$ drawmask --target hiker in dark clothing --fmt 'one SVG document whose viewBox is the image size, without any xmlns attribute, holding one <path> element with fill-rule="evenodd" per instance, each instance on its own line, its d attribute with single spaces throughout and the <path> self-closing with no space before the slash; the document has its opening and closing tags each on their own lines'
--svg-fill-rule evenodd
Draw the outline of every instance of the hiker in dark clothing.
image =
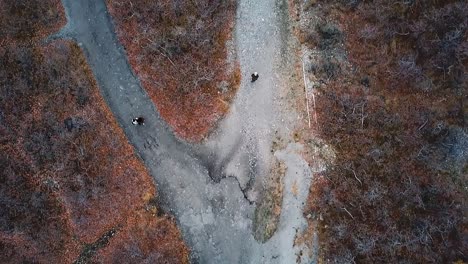
<svg viewBox="0 0 468 264">
<path fill-rule="evenodd" d="M 259 74 L 256 72 L 255 72 L 250 76 L 252 77 L 251 81 L 252 83 L 256 81 L 259 77 Z"/>
<path fill-rule="evenodd" d="M 145 121 L 143 117 L 137 117 L 132 119 L 132 124 L 135 125 L 144 125 L 144 121 Z"/>
</svg>

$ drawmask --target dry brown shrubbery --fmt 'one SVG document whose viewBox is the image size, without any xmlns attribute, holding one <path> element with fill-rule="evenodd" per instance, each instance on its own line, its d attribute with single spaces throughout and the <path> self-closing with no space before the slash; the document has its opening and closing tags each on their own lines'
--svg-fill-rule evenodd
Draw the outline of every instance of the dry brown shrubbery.
<svg viewBox="0 0 468 264">
<path fill-rule="evenodd" d="M 11 11 L 15 8 L 22 8 L 20 12 L 2 13 L 2 37 L 0 44 L 0 263 L 70 263 L 76 260 L 88 259 L 101 252 L 89 250 L 112 230 L 117 230 L 116 241 L 109 240 L 100 247 L 110 242 L 116 245 L 133 244 L 133 249 L 145 251 L 140 260 L 152 259 L 151 254 L 157 254 L 162 259 L 177 263 L 187 263 L 187 251 L 172 220 L 166 217 L 140 216 L 155 192 L 151 177 L 135 154 L 102 98 L 80 48 L 76 44 L 66 41 L 57 41 L 45 46 L 39 46 L 40 39 L 55 30 L 63 21 L 63 16 L 50 14 L 41 4 L 54 6 L 58 1 L 28 1 L 11 1 L 0 5 Z M 148 240 L 161 239 L 165 241 L 164 245 L 146 244 Z M 132 241 L 118 240 L 119 234 L 128 233 Z M 51 19 L 56 16 L 61 16 L 58 20 Z M 58 12 L 62 9 L 51 9 Z M 20 19 L 31 19 L 26 22 Z"/>
<path fill-rule="evenodd" d="M 57 30 L 66 23 L 62 6 L 60 0 L 0 0 L 0 42 L 13 39 L 16 41 L 27 42 L 36 41 Z"/>
<path fill-rule="evenodd" d="M 467 90 L 466 68 L 468 60 L 467 32 L 468 28 L 468 5 L 460 1 L 417 1 L 395 2 L 377 0 L 373 1 L 319 1 L 304 12 L 317 12 L 319 23 L 314 28 L 303 29 L 300 35 L 305 44 L 323 51 L 321 61 L 307 69 L 322 84 L 317 87 L 318 133 L 337 153 L 334 165 L 321 175 L 317 175 L 311 191 L 309 214 L 322 215 L 324 220 L 320 222 L 321 249 L 324 260 L 336 263 L 449 263 L 459 260 L 466 261 L 468 256 L 466 211 L 467 158 Z M 343 47 L 348 53 L 343 55 Z"/>
<path fill-rule="evenodd" d="M 156 217 L 156 209 L 147 206 L 144 210 L 140 210 L 127 219 L 125 224 L 129 227 L 117 232 L 108 245 L 92 258 L 92 261 L 96 263 L 122 263 L 123 259 L 127 263 L 188 263 L 188 257 L 187 250 L 182 240 L 177 240 L 173 237 L 179 237 L 180 233 L 173 223 L 173 219 L 165 217 Z"/>
<path fill-rule="evenodd" d="M 0 132 L 2 173 L 0 219 L 2 235 L 2 263 L 14 261 L 69 262 L 77 256 L 82 243 L 91 244 L 109 229 L 119 226 L 124 230 L 135 227 L 125 225 L 127 220 L 153 196 L 155 191 L 150 177 L 141 163 L 135 156 L 132 147 L 128 144 L 121 128 L 117 125 L 100 95 L 80 49 L 70 42 L 56 42 L 46 47 L 19 47 L 3 46 L 0 50 L 0 63 L 5 66 L 0 72 L 1 79 L 0 102 Z M 186 252 L 176 231 L 164 238 L 181 246 L 180 259 L 186 258 Z M 170 221 L 160 220 L 165 222 L 171 230 L 177 230 Z M 165 255 L 155 247 L 152 252 Z M 147 230 L 157 234 L 161 230 Z M 21 247 L 30 248 L 23 251 Z"/>
<path fill-rule="evenodd" d="M 210 1 L 206 0 L 186 1 L 147 1 L 143 0 L 129 1 L 119 1 L 107 0 L 110 12 L 113 16 L 119 38 L 126 49 L 131 65 L 140 78 L 145 88 L 155 103 L 162 116 L 174 129 L 179 136 L 189 140 L 199 140 L 206 136 L 215 123 L 228 109 L 227 104 L 231 99 L 240 81 L 240 73 L 237 65 L 229 65 L 235 62 L 227 63 L 226 41 L 230 39 L 235 13 L 235 1 Z"/>
</svg>

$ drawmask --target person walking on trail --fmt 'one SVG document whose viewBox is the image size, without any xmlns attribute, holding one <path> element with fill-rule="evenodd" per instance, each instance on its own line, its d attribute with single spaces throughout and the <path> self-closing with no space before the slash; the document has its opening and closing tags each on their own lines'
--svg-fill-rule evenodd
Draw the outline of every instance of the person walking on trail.
<svg viewBox="0 0 468 264">
<path fill-rule="evenodd" d="M 251 81 L 252 83 L 256 81 L 259 77 L 259 74 L 256 72 L 255 72 L 250 76 L 252 77 Z"/>
<path fill-rule="evenodd" d="M 145 121 L 143 117 L 137 117 L 132 119 L 132 124 L 135 125 L 144 125 L 144 121 Z"/>
</svg>

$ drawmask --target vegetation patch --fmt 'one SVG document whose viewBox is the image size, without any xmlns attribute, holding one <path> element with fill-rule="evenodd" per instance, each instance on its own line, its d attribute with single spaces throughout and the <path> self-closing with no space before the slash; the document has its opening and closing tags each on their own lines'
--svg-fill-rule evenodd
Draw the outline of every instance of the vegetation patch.
<svg viewBox="0 0 468 264">
<path fill-rule="evenodd" d="M 466 214 L 468 158 L 466 150 L 467 135 L 467 90 L 466 67 L 468 62 L 467 5 L 461 1 L 413 1 L 393 2 L 376 0 L 372 1 L 315 1 L 311 4 L 303 5 L 294 0 L 299 26 L 297 32 L 304 46 L 319 53 L 319 57 L 306 73 L 308 78 L 320 83 L 314 89 L 318 122 L 312 132 L 335 151 L 334 163 L 327 170 L 314 177 L 307 214 L 320 215 L 319 227 L 321 261 L 336 263 L 448 263 L 467 260 L 467 229 Z"/>
<path fill-rule="evenodd" d="M 75 43 L 68 41 L 56 41 L 41 47 L 40 41 L 59 27 L 63 21 L 59 1 L 1 1 L 0 76 L 0 263 L 60 263 L 85 262 L 104 248 L 115 234 L 111 229 L 118 226 L 120 232 L 128 232 L 141 224 L 137 221 L 130 222 L 155 194 L 155 189 L 151 178 L 129 143 L 101 96 L 81 50 Z M 160 254 L 164 260 L 167 250 L 177 250 L 178 256 L 170 255 L 170 263 L 183 263 L 188 254 L 172 219 L 165 217 L 154 217 L 159 225 L 143 225 L 142 229 L 147 228 L 159 228 L 145 232 L 158 234 L 165 239 L 165 244 L 151 247 L 144 245 L 148 253 L 143 259 L 152 254 Z M 138 235 L 135 239 L 149 239 Z"/>
<path fill-rule="evenodd" d="M 66 23 L 66 19 L 64 13 L 60 0 L 17 0 L 13 1 L 9 0 L 0 0 L 0 45 L 4 45 L 6 40 L 13 41 L 26 42 L 37 41 L 58 30 Z"/>
<path fill-rule="evenodd" d="M 232 0 L 224 1 L 210 1 L 206 0 L 196 1 L 162 1 L 130 0 L 119 1 L 107 0 L 108 8 L 113 17 L 119 38 L 126 50 L 130 63 L 142 82 L 144 87 L 156 105 L 163 118 L 170 124 L 178 136 L 191 141 L 197 141 L 205 137 L 215 124 L 226 112 L 240 82 L 240 72 L 239 67 L 234 61 L 228 62 L 228 51 L 226 45 L 226 41 L 230 40 L 235 16 L 236 2 Z"/>
<path fill-rule="evenodd" d="M 139 209 L 122 224 L 126 227 L 117 231 L 112 239 L 110 239 L 107 245 L 91 258 L 91 263 L 118 263 L 125 259 L 129 263 L 176 263 L 189 264 L 188 250 L 184 243 L 180 238 L 181 234 L 174 223 L 174 219 L 166 215 L 160 217 L 155 215 L 151 210 L 145 209 Z"/>
<path fill-rule="evenodd" d="M 259 201 L 258 201 L 255 209 L 253 230 L 255 239 L 263 243 L 270 239 L 274 234 L 277 229 L 279 223 L 281 212 L 283 196 L 283 180 L 286 170 L 285 164 L 275 159 L 275 162 L 268 177 L 265 181 L 266 185 L 262 191 Z"/>
<path fill-rule="evenodd" d="M 113 227 L 112 229 L 108 231 L 94 243 L 85 245 L 83 250 L 76 261 L 75 260 L 74 264 L 80 264 L 89 263 L 92 256 L 94 256 L 98 250 L 103 248 L 109 244 L 109 240 L 116 234 L 117 230 Z"/>
</svg>

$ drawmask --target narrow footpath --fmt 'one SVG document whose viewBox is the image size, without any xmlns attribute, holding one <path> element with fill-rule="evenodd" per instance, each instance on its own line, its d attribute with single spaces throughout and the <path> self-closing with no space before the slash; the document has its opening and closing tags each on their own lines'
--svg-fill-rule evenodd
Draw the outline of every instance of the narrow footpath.
<svg viewBox="0 0 468 264">
<path fill-rule="evenodd" d="M 178 140 L 161 117 L 130 67 L 124 50 L 116 38 L 114 27 L 103 0 L 62 0 L 68 20 L 67 26 L 51 38 L 66 38 L 75 40 L 83 49 L 104 97 L 128 138 L 156 181 L 162 208 L 175 216 L 184 238 L 192 252 L 191 257 L 192 263 L 295 263 L 302 251 L 301 263 L 311 263 L 306 248 L 294 244 L 295 234 L 305 228 L 306 222 L 302 215 L 302 207 L 307 197 L 311 176 L 309 165 L 299 156 L 300 144 L 292 143 L 286 148 L 271 154 L 271 143 L 274 132 L 287 133 L 284 116 L 277 107 L 275 93 L 282 88 L 277 85 L 282 74 L 280 65 L 284 56 L 284 32 L 287 28 L 283 0 L 241 0 L 239 4 L 235 37 L 236 47 L 244 78 L 230 114 L 204 146 L 193 146 Z M 268 171 L 273 155 L 284 162 L 287 167 L 284 183 L 283 209 L 278 230 L 270 240 L 263 244 L 256 241 L 252 234 L 252 219 L 255 207 L 248 199 L 255 200 L 255 186 Z M 218 166 L 219 160 L 204 158 L 199 155 L 210 155 L 226 161 L 226 152 L 233 157 L 247 155 L 244 159 L 232 159 L 240 166 L 222 166 L 230 169 L 234 177 L 225 177 L 213 182 L 209 169 Z M 146 118 L 146 126 L 132 126 L 131 118 L 140 114 Z M 254 70 L 260 73 L 260 80 L 252 87 L 247 76 Z M 232 151 L 232 138 L 238 138 L 242 145 Z M 249 186 L 250 193 L 246 199 L 242 189 Z M 293 194 L 290 190 L 298 183 L 299 190 Z M 210 153 L 200 152 L 200 149 L 206 149 Z"/>
</svg>

